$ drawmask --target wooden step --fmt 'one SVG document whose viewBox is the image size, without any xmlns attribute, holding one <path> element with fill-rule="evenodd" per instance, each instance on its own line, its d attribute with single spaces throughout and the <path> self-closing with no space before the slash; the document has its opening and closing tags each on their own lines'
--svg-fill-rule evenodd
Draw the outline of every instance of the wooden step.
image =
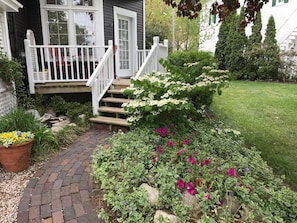
<svg viewBox="0 0 297 223">
<path fill-rule="evenodd" d="M 114 83 L 112 84 L 114 89 L 122 89 L 130 86 L 131 82 L 130 79 L 116 79 L 112 82 Z"/>
<path fill-rule="evenodd" d="M 130 99 L 122 98 L 115 98 L 111 97 L 107 97 L 102 99 L 103 102 L 118 103 L 127 103 L 131 101 Z"/>
<path fill-rule="evenodd" d="M 112 125 L 122 126 L 129 127 L 130 125 L 127 121 L 126 119 L 114 118 L 109 117 L 97 116 L 98 117 L 90 118 L 91 123 L 92 122 L 97 123 L 102 123 Z"/>
<path fill-rule="evenodd" d="M 98 110 L 100 112 L 111 113 L 122 114 L 126 114 L 125 110 L 123 108 L 113 107 L 104 106 L 100 106 Z"/>
<path fill-rule="evenodd" d="M 111 89 L 107 91 L 107 93 L 112 94 L 123 94 L 123 90 L 125 89 Z"/>
</svg>

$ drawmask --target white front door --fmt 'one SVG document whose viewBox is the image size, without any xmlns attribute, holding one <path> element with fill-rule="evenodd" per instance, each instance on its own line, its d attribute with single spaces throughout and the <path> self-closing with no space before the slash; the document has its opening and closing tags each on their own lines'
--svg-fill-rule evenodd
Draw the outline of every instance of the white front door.
<svg viewBox="0 0 297 223">
<path fill-rule="evenodd" d="M 114 19 L 115 27 L 114 25 L 115 41 L 115 45 L 117 46 L 116 57 L 116 76 L 125 78 L 126 77 L 132 77 L 135 67 L 135 63 L 134 63 L 136 56 L 136 47 L 137 43 L 136 32 L 136 13 L 122 8 L 114 7 Z"/>
<path fill-rule="evenodd" d="M 129 18 L 127 17 L 119 17 L 118 22 L 119 46 L 118 44 L 119 64 L 119 70 L 118 74 L 120 77 L 124 77 L 131 76 L 132 72 L 131 55 L 132 55 L 131 46 L 131 22 Z"/>
</svg>

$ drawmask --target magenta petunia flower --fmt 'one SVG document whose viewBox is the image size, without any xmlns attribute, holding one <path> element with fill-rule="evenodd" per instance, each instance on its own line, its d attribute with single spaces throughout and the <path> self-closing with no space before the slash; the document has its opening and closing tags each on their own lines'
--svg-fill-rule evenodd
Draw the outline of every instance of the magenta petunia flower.
<svg viewBox="0 0 297 223">
<path fill-rule="evenodd" d="M 157 151 L 158 153 L 162 153 L 162 149 L 161 146 L 158 146 Z"/>
<path fill-rule="evenodd" d="M 189 140 L 187 139 L 185 139 L 184 142 L 185 145 L 188 145 L 189 144 Z"/>
<path fill-rule="evenodd" d="M 234 177 L 235 175 L 235 170 L 232 168 L 231 167 L 228 171 L 228 175 Z"/>
<path fill-rule="evenodd" d="M 197 163 L 197 161 L 191 156 L 189 156 L 188 160 L 194 165 L 198 164 Z"/>
<path fill-rule="evenodd" d="M 206 166 L 210 164 L 210 158 L 208 158 L 204 160 L 201 164 L 201 166 Z"/>
<path fill-rule="evenodd" d="M 211 199 L 211 195 L 209 194 L 208 194 L 204 196 L 207 200 L 210 200 Z"/>
<path fill-rule="evenodd" d="M 184 181 L 182 179 L 178 179 L 178 188 L 183 189 L 185 186 Z"/>
<path fill-rule="evenodd" d="M 168 145 L 169 147 L 173 147 L 173 142 L 172 141 L 168 141 Z"/>
<path fill-rule="evenodd" d="M 157 133 L 162 133 L 162 128 L 158 128 L 156 129 Z"/>
<path fill-rule="evenodd" d="M 189 194 L 194 195 L 196 194 L 196 192 L 193 186 L 192 182 L 188 182 L 187 186 L 187 190 Z"/>
</svg>

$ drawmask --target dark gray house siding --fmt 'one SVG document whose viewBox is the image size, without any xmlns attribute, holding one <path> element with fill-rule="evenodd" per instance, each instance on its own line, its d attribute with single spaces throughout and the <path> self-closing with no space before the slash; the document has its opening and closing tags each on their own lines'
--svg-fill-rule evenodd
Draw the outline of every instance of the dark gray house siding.
<svg viewBox="0 0 297 223">
<path fill-rule="evenodd" d="M 143 17 L 144 15 L 143 0 L 129 0 L 131 1 L 115 0 L 112 1 L 108 0 L 104 0 L 103 5 L 104 3 L 103 9 L 104 7 L 104 25 L 105 35 L 104 37 L 106 42 L 109 40 L 114 39 L 114 17 L 113 7 L 115 6 L 137 12 L 137 39 L 138 43 L 137 44 L 139 49 L 143 49 L 144 30 Z"/>
<path fill-rule="evenodd" d="M 8 13 L 8 21 L 10 40 L 12 55 L 15 58 L 22 59 L 22 54 L 24 51 L 24 40 L 26 37 L 26 29 L 32 29 L 34 33 L 37 45 L 43 43 L 39 0 L 18 0 L 24 7 L 17 13 Z M 144 36 L 143 28 L 144 30 L 143 17 L 144 14 L 143 9 L 143 0 L 130 0 L 126 1 L 120 0 L 104 0 L 104 20 L 105 38 L 106 42 L 111 39 L 114 40 L 114 35 L 113 6 L 115 6 L 130 10 L 137 12 L 137 33 L 138 45 L 139 49 L 143 49 L 143 42 Z"/>
<path fill-rule="evenodd" d="M 26 30 L 31 28 L 34 32 L 37 44 L 42 44 L 42 35 L 41 20 L 40 11 L 39 0 L 18 0 L 23 6 L 23 8 L 18 10 L 20 11 L 16 13 L 7 13 L 8 20 L 8 24 L 10 40 L 12 55 L 15 58 L 22 59 L 22 53 L 24 53 L 24 40 L 26 37 Z"/>
</svg>

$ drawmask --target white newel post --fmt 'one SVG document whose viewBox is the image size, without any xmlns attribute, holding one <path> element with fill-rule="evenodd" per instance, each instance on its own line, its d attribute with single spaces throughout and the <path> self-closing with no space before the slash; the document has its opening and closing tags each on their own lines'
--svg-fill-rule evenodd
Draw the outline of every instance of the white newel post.
<svg viewBox="0 0 297 223">
<path fill-rule="evenodd" d="M 154 61 L 154 66 L 153 70 L 158 71 L 158 67 L 159 61 L 158 61 L 160 49 L 159 46 L 160 45 L 159 42 L 159 38 L 160 37 L 156 36 L 154 37 L 153 38 L 153 45 L 157 45 L 156 52 L 156 59 Z"/>
<path fill-rule="evenodd" d="M 33 74 L 32 57 L 30 47 L 30 40 L 26 39 L 24 40 L 25 50 L 26 63 L 27 69 L 28 79 L 29 85 L 29 89 L 31 94 L 35 94 L 35 90 L 34 83 Z"/>
</svg>

